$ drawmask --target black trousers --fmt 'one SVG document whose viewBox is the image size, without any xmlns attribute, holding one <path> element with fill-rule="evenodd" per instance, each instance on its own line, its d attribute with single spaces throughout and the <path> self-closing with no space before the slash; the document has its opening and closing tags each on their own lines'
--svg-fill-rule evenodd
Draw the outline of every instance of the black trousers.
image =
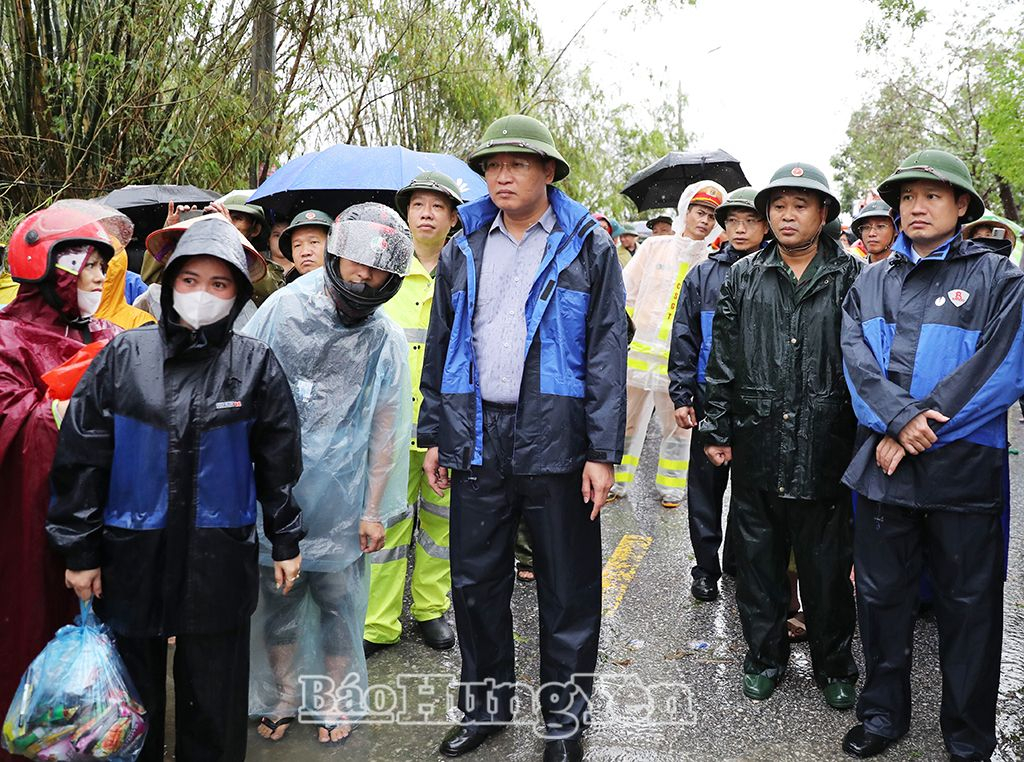
<svg viewBox="0 0 1024 762">
<path fill-rule="evenodd" d="M 728 464 L 715 467 L 704 453 L 705 439 L 694 429 L 691 438 L 690 453 L 687 477 L 687 507 L 690 538 L 695 557 L 695 565 L 691 572 L 693 579 L 706 577 L 716 582 L 722 575 L 723 567 L 729 574 L 736 574 L 731 514 L 726 531 L 721 563 L 718 554 L 723 541 L 722 518 L 724 494 L 728 483 L 730 468 Z M 694 398 L 697 420 L 703 419 L 703 406 L 700 399 Z"/>
<path fill-rule="evenodd" d="M 743 672 L 781 678 L 785 673 L 791 649 L 786 627 L 790 598 L 788 569 L 791 550 L 795 555 L 815 681 L 822 688 L 832 679 L 855 681 L 859 674 L 851 652 L 856 619 L 854 597 L 850 576 L 853 556 L 851 503 L 848 491 L 837 501 L 815 501 L 781 498 L 734 479 L 732 505 L 736 532 L 737 602 L 748 650 Z"/>
<path fill-rule="evenodd" d="M 184 762 L 243 761 L 246 753 L 249 669 L 249 619 L 237 629 L 222 633 L 198 635 L 180 634 L 176 639 L 173 670 L 175 697 L 175 758 Z M 148 714 L 149 730 L 138 762 L 162 762 L 164 757 L 165 733 L 167 638 L 134 638 L 117 635 L 117 647 Z"/>
<path fill-rule="evenodd" d="M 915 614 L 922 569 L 926 566 L 932 578 L 942 680 L 940 723 L 948 752 L 971 759 L 988 759 L 995 748 L 995 718 L 1000 671 L 1003 619 L 1003 535 L 1000 515 L 941 511 L 925 512 L 871 501 L 860 496 L 855 527 L 855 556 L 860 632 L 867 674 L 857 707 L 858 717 L 872 733 L 895 739 L 909 731 L 911 708 L 910 682 Z"/>
<path fill-rule="evenodd" d="M 548 738 L 574 737 L 589 724 L 589 703 L 597 657 L 601 612 L 601 542 L 599 521 L 589 521 L 591 507 L 583 502 L 580 491 L 581 473 L 526 476 L 512 474 L 511 461 L 515 423 L 515 409 L 485 404 L 483 466 L 453 473 L 450 546 L 453 601 L 462 659 L 459 705 L 469 723 L 508 723 L 511 719 L 515 674 L 511 603 L 514 581 L 514 548 L 520 516 L 526 523 L 532 537 L 540 622 L 540 703 Z"/>
</svg>

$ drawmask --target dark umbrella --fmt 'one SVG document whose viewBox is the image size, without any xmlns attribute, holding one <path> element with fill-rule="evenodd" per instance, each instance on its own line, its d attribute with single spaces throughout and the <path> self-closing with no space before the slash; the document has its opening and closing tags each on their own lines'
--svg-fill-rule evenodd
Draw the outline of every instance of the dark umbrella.
<svg viewBox="0 0 1024 762">
<path fill-rule="evenodd" d="M 218 195 L 191 185 L 131 185 L 116 190 L 97 200 L 122 212 L 131 219 L 135 226 L 135 239 L 144 241 L 148 234 L 162 227 L 166 218 L 168 202 L 172 202 L 176 205 L 193 205 L 204 206 L 217 199 Z"/>
<path fill-rule="evenodd" d="M 470 201 L 487 193 L 483 179 L 458 158 L 449 155 L 414 151 L 398 146 L 372 147 L 339 144 L 321 151 L 303 155 L 290 161 L 274 172 L 252 195 L 249 202 L 263 206 L 271 222 L 288 221 L 300 211 L 318 209 L 334 217 L 347 207 L 360 202 L 376 202 L 395 207 L 395 193 L 423 171 L 440 171 L 452 178 L 460 189 L 464 200 Z"/>
<path fill-rule="evenodd" d="M 639 211 L 675 207 L 682 193 L 688 185 L 701 180 L 714 180 L 730 191 L 750 184 L 736 159 L 722 149 L 712 151 L 671 152 L 654 163 L 632 176 L 621 192 L 633 201 Z"/>
</svg>

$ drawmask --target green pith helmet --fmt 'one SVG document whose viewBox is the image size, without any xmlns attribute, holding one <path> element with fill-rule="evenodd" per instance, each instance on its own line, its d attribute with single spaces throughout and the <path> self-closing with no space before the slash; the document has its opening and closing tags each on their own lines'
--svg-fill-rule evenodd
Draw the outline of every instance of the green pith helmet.
<svg viewBox="0 0 1024 762">
<path fill-rule="evenodd" d="M 217 200 L 220 203 L 225 206 L 228 210 L 248 214 L 252 217 L 265 228 L 266 226 L 266 218 L 262 206 L 246 203 L 255 191 L 242 189 L 243 190 L 234 190 Z"/>
<path fill-rule="evenodd" d="M 420 190 L 433 192 L 443 196 L 452 202 L 454 208 L 462 204 L 464 200 L 455 181 L 446 174 L 436 171 L 427 171 L 419 174 L 411 182 L 396 193 L 396 206 L 404 220 L 408 221 L 408 204 L 413 193 Z M 453 231 L 458 229 L 462 225 L 458 218 Z"/>
<path fill-rule="evenodd" d="M 729 212 L 735 210 L 740 210 L 753 212 L 761 215 L 754 202 L 757 193 L 756 189 L 750 186 L 744 186 L 733 191 L 728 195 L 725 201 L 715 211 L 716 220 L 721 227 L 725 228 L 725 221 Z"/>
<path fill-rule="evenodd" d="M 469 156 L 467 161 L 476 172 L 483 175 L 483 160 L 490 156 L 501 153 L 526 153 L 554 160 L 556 165 L 554 176 L 556 182 L 566 177 L 569 173 L 569 166 L 556 148 L 548 127 L 538 120 L 525 115 L 508 115 L 500 118 L 491 124 L 484 133 L 480 143 Z"/>
<path fill-rule="evenodd" d="M 883 200 L 874 200 L 865 205 L 854 218 L 851 224 L 851 229 L 854 235 L 860 238 L 860 229 L 864 221 L 870 218 L 883 218 L 888 220 L 895 228 L 895 223 L 893 219 L 891 206 Z"/>
<path fill-rule="evenodd" d="M 993 227 L 993 229 L 1001 228 L 1005 231 L 1005 239 L 1010 241 L 1011 247 L 1016 245 L 1018 234 L 1020 230 L 1019 226 L 1007 219 L 990 212 L 988 212 L 972 222 L 963 226 L 962 232 L 965 239 L 974 237 L 973 233 L 976 228 L 983 226 Z"/>
<path fill-rule="evenodd" d="M 767 219 L 767 209 L 772 190 L 779 188 L 804 189 L 815 190 L 823 196 L 827 207 L 826 223 L 832 221 L 840 214 L 840 203 L 838 199 L 831 191 L 824 175 L 818 168 L 812 165 L 800 162 L 784 164 L 773 175 L 768 185 L 756 194 L 754 203 L 758 211 Z"/>
<path fill-rule="evenodd" d="M 328 235 L 334 220 L 324 212 L 319 210 L 307 210 L 296 215 L 292 220 L 290 225 L 281 233 L 278 246 L 281 252 L 289 261 L 293 261 L 291 250 L 292 246 L 291 239 L 294 232 L 301 227 L 313 226 L 323 228 Z"/>
<path fill-rule="evenodd" d="M 822 229 L 822 234 L 837 242 L 842 234 L 843 231 L 841 221 L 837 218 L 828 222 Z"/>
<path fill-rule="evenodd" d="M 983 215 L 985 210 L 984 202 L 975 189 L 967 166 L 964 162 L 949 152 L 937 149 L 928 149 L 912 154 L 902 161 L 896 171 L 878 187 L 879 194 L 893 209 L 898 210 L 901 184 L 917 180 L 927 180 L 944 182 L 970 195 L 970 201 L 967 211 L 960 219 L 961 223 L 967 223 L 977 219 Z"/>
</svg>

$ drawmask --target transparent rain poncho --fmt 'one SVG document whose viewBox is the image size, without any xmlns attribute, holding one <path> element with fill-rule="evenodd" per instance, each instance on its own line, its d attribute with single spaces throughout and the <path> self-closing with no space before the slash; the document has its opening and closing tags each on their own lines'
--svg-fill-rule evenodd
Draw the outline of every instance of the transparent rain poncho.
<svg viewBox="0 0 1024 762">
<path fill-rule="evenodd" d="M 301 423 L 303 473 L 294 490 L 308 534 L 300 545 L 303 560 L 300 578 L 287 597 L 275 589 L 270 545 L 260 531 L 261 596 L 253 624 L 250 690 L 251 714 L 343 723 L 364 714 L 366 670 L 361 641 L 370 584 L 366 560 L 360 549 L 359 523 L 362 518 L 384 521 L 405 510 L 412 400 L 404 334 L 379 310 L 352 328 L 341 324 L 320 269 L 309 274 L 269 297 L 243 331 L 270 344 L 289 380 Z M 331 700 L 332 689 L 340 703 Z"/>
<path fill-rule="evenodd" d="M 707 258 L 710 245 L 723 230 L 716 224 L 705 239 L 697 240 L 682 237 L 680 233 L 670 236 L 652 236 L 641 244 L 622 272 L 626 290 L 626 306 L 636 327 L 636 333 L 630 345 L 627 369 L 627 384 L 641 389 L 668 392 L 667 366 L 673 320 L 683 281 L 689 270 Z M 691 200 L 699 189 L 709 186 L 720 187 L 723 199 L 727 194 L 723 188 L 712 181 L 700 181 L 687 187 L 679 199 L 677 225 L 682 225 Z"/>
</svg>

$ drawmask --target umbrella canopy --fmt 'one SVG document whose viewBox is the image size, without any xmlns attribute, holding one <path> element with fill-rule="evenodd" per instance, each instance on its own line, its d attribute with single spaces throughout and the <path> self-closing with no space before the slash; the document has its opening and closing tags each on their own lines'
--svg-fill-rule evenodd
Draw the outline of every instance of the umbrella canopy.
<svg viewBox="0 0 1024 762">
<path fill-rule="evenodd" d="M 125 214 L 135 225 L 135 239 L 143 240 L 152 232 L 163 227 L 167 212 L 167 203 L 172 202 L 176 205 L 193 205 L 204 206 L 217 199 L 218 194 L 190 185 L 128 185 L 96 200 Z"/>
<path fill-rule="evenodd" d="M 395 208 L 395 193 L 423 171 L 439 171 L 451 177 L 457 184 L 465 200 L 469 201 L 486 194 L 486 183 L 464 161 L 449 155 L 413 151 L 399 146 L 369 147 L 339 144 L 318 152 L 306 154 L 290 161 L 274 172 L 254 193 L 248 201 L 263 207 L 271 223 L 291 220 L 299 211 L 319 209 L 334 217 L 347 207 L 357 203 L 373 201 Z"/>
<path fill-rule="evenodd" d="M 737 159 L 722 149 L 710 151 L 671 152 L 654 163 L 632 176 L 621 192 L 635 203 L 639 211 L 675 207 L 684 189 L 692 183 L 702 180 L 714 180 L 730 191 L 749 185 Z"/>
</svg>

